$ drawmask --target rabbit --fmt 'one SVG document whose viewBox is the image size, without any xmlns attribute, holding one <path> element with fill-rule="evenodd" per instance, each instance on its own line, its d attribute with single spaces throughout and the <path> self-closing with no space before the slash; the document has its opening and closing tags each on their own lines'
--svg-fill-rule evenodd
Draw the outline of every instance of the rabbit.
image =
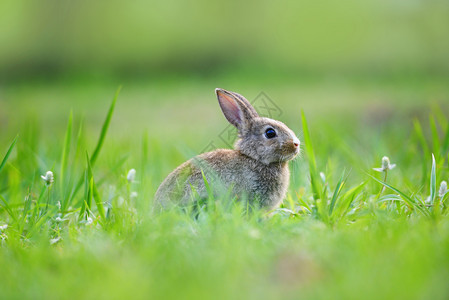
<svg viewBox="0 0 449 300">
<path fill-rule="evenodd" d="M 238 199 L 246 199 L 251 207 L 257 207 L 268 210 L 276 208 L 281 202 L 285 196 L 289 185 L 289 174 L 288 162 L 296 157 L 300 151 L 300 142 L 292 130 L 279 121 L 264 117 L 260 117 L 252 105 L 241 94 L 218 88 L 215 91 L 222 111 L 227 120 L 238 129 L 238 136 L 233 149 L 218 149 L 214 151 L 201 154 L 182 164 L 166 177 L 157 190 L 155 196 L 155 205 L 160 211 L 174 205 L 185 207 L 199 200 L 208 198 L 210 187 L 214 187 L 214 198 L 219 197 L 217 185 L 221 187 L 221 193 L 228 191 Z M 207 185 L 204 180 L 205 176 Z"/>
</svg>

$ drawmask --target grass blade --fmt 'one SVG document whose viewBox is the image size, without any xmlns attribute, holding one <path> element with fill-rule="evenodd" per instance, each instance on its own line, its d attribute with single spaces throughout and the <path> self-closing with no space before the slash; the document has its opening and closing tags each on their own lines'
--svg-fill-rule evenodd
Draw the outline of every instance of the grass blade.
<svg viewBox="0 0 449 300">
<path fill-rule="evenodd" d="M 79 219 L 84 219 L 86 209 L 88 205 L 89 191 L 90 191 L 89 187 L 88 174 L 87 167 L 84 173 L 84 195 L 80 211 L 79 215 Z"/>
<path fill-rule="evenodd" d="M 213 191 L 203 171 L 204 170 L 201 170 L 202 176 L 205 186 L 209 199 L 213 199 Z"/>
<path fill-rule="evenodd" d="M 304 198 L 300 196 L 298 192 L 294 192 L 296 193 L 297 200 L 298 198 L 298 203 L 302 206 L 303 206 L 309 210 L 309 211 L 313 211 L 312 210 L 308 203 L 303 199 Z"/>
<path fill-rule="evenodd" d="M 446 128 L 446 132 L 444 138 L 443 137 L 442 151 L 443 151 L 442 153 L 443 157 L 445 156 L 443 155 L 449 151 L 449 124 Z"/>
<path fill-rule="evenodd" d="M 65 171 L 67 167 L 69 153 L 71 144 L 72 128 L 73 112 L 72 114 L 72 110 L 70 113 L 68 122 L 65 136 L 63 149 L 61 159 L 60 178 L 60 184 L 62 195 L 65 195 L 64 191 L 65 175 Z"/>
<path fill-rule="evenodd" d="M 111 104 L 106 118 L 103 124 L 99 139 L 97 143 L 97 145 L 92 155 L 91 160 L 92 167 L 95 163 L 97 159 L 105 139 L 110 123 L 115 107 L 116 102 L 121 89 L 120 85 L 116 91 L 116 92 Z"/>
<path fill-rule="evenodd" d="M 101 200 L 101 198 L 97 189 L 93 175 L 92 169 L 89 157 L 87 153 L 86 152 L 87 165 L 87 169 L 88 169 L 87 173 L 90 181 L 91 183 L 90 187 L 91 189 L 91 193 L 96 204 L 97 208 L 97 209 L 103 221 L 104 219 L 105 221 L 105 212 L 103 204 Z"/>
<path fill-rule="evenodd" d="M 18 220 L 17 216 L 9 205 L 8 203 L 3 196 L 0 195 L 0 199 L 3 203 L 2 205 L 0 202 L 0 207 L 4 207 L 3 208 L 11 217 L 17 224 Z"/>
<path fill-rule="evenodd" d="M 304 138 L 305 148 L 308 159 L 309 167 L 310 171 L 311 183 L 313 195 L 314 200 L 320 199 L 322 198 L 321 193 L 322 190 L 320 182 L 319 175 L 317 171 L 316 161 L 313 148 L 307 123 L 304 112 L 302 110 L 301 114 L 302 118 L 302 125 L 304 134 Z"/>
<path fill-rule="evenodd" d="M 0 164 L 0 173 L 1 171 L 5 165 L 18 139 L 18 137 L 17 135 L 11 144 L 4 157 L 1 163 Z"/>
<path fill-rule="evenodd" d="M 368 175 L 376 181 L 388 188 L 399 194 L 402 198 L 408 205 L 411 208 L 418 210 L 422 213 L 427 216 L 429 216 L 429 212 L 425 209 L 418 204 L 420 203 L 416 203 L 416 201 L 411 198 L 401 191 L 387 183 L 380 180 L 369 174 Z"/>
<path fill-rule="evenodd" d="M 338 197 L 345 183 L 345 172 L 344 170 L 337 185 L 334 191 L 330 205 L 329 210 L 329 215 L 332 215 L 332 213 Z"/>
<path fill-rule="evenodd" d="M 336 221 L 340 220 L 348 213 L 349 209 L 359 193 L 360 193 L 366 183 L 366 181 L 353 188 L 348 191 L 341 197 L 343 200 L 338 202 L 335 207 L 333 216 L 331 217 Z"/>
<path fill-rule="evenodd" d="M 115 95 L 110 106 L 107 116 L 103 124 L 99 139 L 96 146 L 93 154 L 90 160 L 90 163 L 92 167 L 93 167 L 99 154 L 105 139 L 114 110 L 117 99 L 121 89 L 121 85 L 116 91 Z M 73 200 L 76 195 L 83 184 L 84 175 L 82 175 L 78 181 L 78 182 L 70 198 L 70 202 Z"/>
</svg>

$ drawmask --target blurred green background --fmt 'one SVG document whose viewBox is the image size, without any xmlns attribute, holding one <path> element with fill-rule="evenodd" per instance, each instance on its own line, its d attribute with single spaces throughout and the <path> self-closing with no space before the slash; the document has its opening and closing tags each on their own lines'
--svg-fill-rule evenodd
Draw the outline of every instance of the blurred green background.
<svg viewBox="0 0 449 300">
<path fill-rule="evenodd" d="M 143 130 L 148 130 L 150 136 L 167 142 L 177 138 L 198 153 L 226 124 L 216 104 L 213 89 L 219 87 L 240 92 L 252 101 L 262 90 L 284 111 L 281 119 L 295 130 L 299 130 L 299 111 L 304 109 L 311 122 L 322 125 L 330 120 L 345 122 L 350 117 L 354 121 L 371 126 L 404 115 L 407 119 L 427 113 L 431 106 L 447 107 L 449 90 L 449 2 L 436 0 L 426 1 L 411 0 L 321 1 L 177 1 L 22 1 L 2 0 L 0 7 L 0 126 L 14 132 L 22 130 L 24 121 L 42 123 L 43 134 L 61 134 L 69 111 L 72 107 L 76 116 L 86 118 L 86 129 L 97 132 L 107 106 L 117 86 L 123 85 L 111 134 L 129 137 L 129 131 L 139 136 Z"/>
<path fill-rule="evenodd" d="M 55 171 L 55 191 L 72 189 L 64 186 L 60 164 L 70 109 L 74 116 L 68 172 L 74 181 L 85 172 L 85 151 L 92 155 L 116 87 L 123 85 L 101 154 L 93 172 L 102 198 L 114 207 L 112 227 L 102 229 L 75 221 L 60 222 L 61 232 L 53 232 L 54 216 L 50 215 L 29 241 L 2 210 L 0 225 L 8 223 L 6 246 L 0 256 L 0 295 L 11 298 L 84 298 L 100 297 L 123 298 L 131 294 L 137 298 L 224 298 L 309 298 L 322 299 L 399 298 L 445 298 L 448 270 L 449 229 L 446 216 L 440 227 L 434 219 L 410 218 L 406 210 L 399 215 L 381 203 L 371 204 L 381 186 L 370 179 L 350 215 L 338 228 L 330 228 L 312 215 L 290 219 L 249 220 L 217 212 L 196 220 L 177 214 L 157 217 L 147 215 L 155 190 L 166 175 L 182 162 L 203 150 L 212 141 L 219 147 L 225 146 L 217 137 L 228 125 L 217 104 L 213 89 L 220 87 L 241 93 L 251 101 L 263 91 L 283 112 L 279 118 L 296 132 L 302 143 L 301 109 L 306 114 L 319 172 L 324 172 L 331 192 L 345 169 L 350 176 L 344 192 L 366 180 L 373 167 L 380 167 L 382 156 L 387 155 L 396 166 L 387 181 L 405 192 L 425 199 L 429 194 L 430 152 L 442 154 L 436 183 L 448 179 L 447 154 L 439 150 L 438 136 L 448 132 L 449 98 L 449 0 L 235 1 L 174 1 L 0 0 L 0 158 L 18 133 L 18 142 L 0 178 L 0 193 L 20 211 L 25 199 L 39 199 L 45 183 L 39 178 L 49 170 Z M 311 201 L 307 157 L 302 154 L 291 166 L 290 198 Z M 136 168 L 139 180 L 133 186 L 125 178 L 130 168 Z M 119 205 L 135 189 L 140 194 L 135 204 Z M 84 200 L 82 190 L 74 201 L 77 210 Z M 64 240 L 50 247 L 49 239 L 61 235 Z M 15 223 L 26 224 L 27 218 Z"/>
<path fill-rule="evenodd" d="M 449 66 L 449 2 L 442 0 L 423 1 L 419 0 L 311 1 L 208 1 L 204 0 L 184 1 L 50 1 L 19 1 L 3 0 L 0 6 L 0 65 L 2 78 L 9 80 L 40 77 L 59 78 L 68 74 L 127 77 L 190 74 L 210 75 L 249 69 L 289 77 L 304 74 L 391 74 L 422 73 L 430 75 L 447 75 Z"/>
</svg>

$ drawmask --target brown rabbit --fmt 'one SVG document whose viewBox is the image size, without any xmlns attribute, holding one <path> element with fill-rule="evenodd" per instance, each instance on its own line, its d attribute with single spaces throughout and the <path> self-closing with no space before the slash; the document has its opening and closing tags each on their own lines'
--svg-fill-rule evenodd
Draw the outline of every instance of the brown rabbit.
<svg viewBox="0 0 449 300">
<path fill-rule="evenodd" d="M 247 199 L 250 205 L 268 209 L 274 208 L 280 204 L 286 194 L 289 183 L 289 176 L 288 161 L 294 158 L 300 151 L 300 141 L 288 127 L 279 121 L 259 116 L 249 101 L 239 94 L 221 89 L 216 89 L 216 94 L 223 113 L 228 121 L 238 129 L 238 138 L 234 146 L 235 150 L 225 149 L 219 149 L 196 156 L 181 165 L 168 175 L 159 187 L 155 196 L 155 205 L 160 208 L 166 208 L 172 205 L 186 206 L 196 200 L 208 197 L 208 192 L 203 177 L 203 173 L 210 187 L 213 187 L 215 196 L 219 197 L 221 193 L 229 192 L 241 199 Z"/>
</svg>

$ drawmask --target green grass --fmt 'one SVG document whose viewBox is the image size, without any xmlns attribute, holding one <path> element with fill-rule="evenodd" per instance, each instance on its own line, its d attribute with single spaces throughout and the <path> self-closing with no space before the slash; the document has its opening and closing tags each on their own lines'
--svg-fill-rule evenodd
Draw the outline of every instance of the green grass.
<svg viewBox="0 0 449 300">
<path fill-rule="evenodd" d="M 36 92 L 13 89 L 5 91 L 7 96 L 18 101 L 5 103 L 10 112 L 31 109 L 25 106 L 34 97 L 47 104 L 34 114 L 28 112 L 22 119 L 12 118 L 0 137 L 0 273 L 0 290 L 3 299 L 141 298 L 146 299 L 290 299 L 448 299 L 449 293 L 446 284 L 449 277 L 449 242 L 448 195 L 439 195 L 440 181 L 449 179 L 449 121 L 446 106 L 428 102 L 436 95 L 445 95 L 446 87 L 428 89 L 414 85 L 397 87 L 380 85 L 384 99 L 372 101 L 375 88 L 348 84 L 337 85 L 324 93 L 319 86 L 307 85 L 302 91 L 304 102 L 299 104 L 292 85 L 277 85 L 267 92 L 284 112 L 281 119 L 299 134 L 303 149 L 302 155 L 291 163 L 291 186 L 282 207 L 272 212 L 255 211 L 249 214 L 243 207 L 209 199 L 209 206 L 199 208 L 196 217 L 174 210 L 155 215 L 150 209 L 157 186 L 169 172 L 193 153 L 197 153 L 226 126 L 213 95 L 212 82 L 179 85 L 183 92 L 174 92 L 172 88 L 150 89 L 133 86 L 110 99 L 114 91 L 92 93 L 100 98 L 91 108 L 81 100 L 70 110 L 66 101 L 58 107 L 52 99 L 64 95 L 69 99 L 87 98 L 77 88 L 67 87 L 56 91 L 51 87 L 37 87 Z M 384 174 L 372 170 L 379 167 L 385 154 L 398 166 Z M 56 180 L 48 186 L 40 177 L 51 169 Z M 138 170 L 135 180 L 130 182 L 126 176 L 131 168 Z M 142 102 L 146 94 L 159 95 L 158 99 Z M 338 110 L 331 99 L 345 99 Z M 318 99 L 328 99 L 325 106 L 313 104 Z M 247 95 L 256 95 L 257 87 L 250 86 Z M 421 96 L 417 99 L 407 98 L 412 94 Z"/>
</svg>

